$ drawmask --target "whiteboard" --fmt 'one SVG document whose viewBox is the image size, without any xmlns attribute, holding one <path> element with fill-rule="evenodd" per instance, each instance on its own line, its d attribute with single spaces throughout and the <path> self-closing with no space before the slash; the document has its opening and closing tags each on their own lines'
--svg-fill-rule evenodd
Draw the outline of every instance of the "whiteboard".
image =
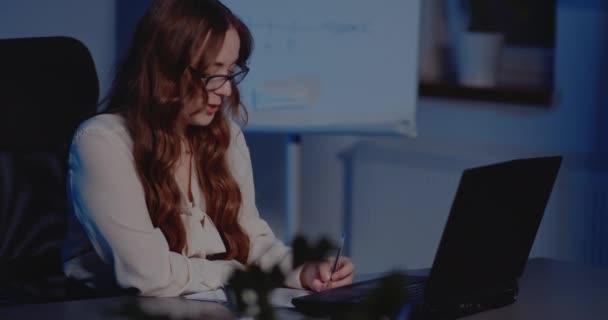
<svg viewBox="0 0 608 320">
<path fill-rule="evenodd" d="M 253 34 L 255 46 L 250 62 L 250 73 L 240 86 L 241 98 L 249 113 L 249 121 L 245 129 L 250 132 L 319 133 L 397 133 L 416 135 L 415 112 L 418 82 L 418 48 L 420 9 L 420 0 L 225 0 L 224 3 L 248 25 Z"/>
</svg>

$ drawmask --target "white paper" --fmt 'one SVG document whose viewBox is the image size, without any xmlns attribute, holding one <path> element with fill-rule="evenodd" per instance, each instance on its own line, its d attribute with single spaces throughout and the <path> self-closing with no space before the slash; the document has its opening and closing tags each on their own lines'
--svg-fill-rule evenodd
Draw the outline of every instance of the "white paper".
<svg viewBox="0 0 608 320">
<path fill-rule="evenodd" d="M 223 289 L 219 289 L 215 290 L 212 290 L 199 292 L 193 294 L 185 295 L 184 298 L 191 300 L 209 301 L 216 302 L 227 302 L 227 297 Z"/>
<path fill-rule="evenodd" d="M 270 303 L 273 307 L 294 308 L 293 304 L 290 302 L 293 298 L 302 296 L 310 294 L 311 292 L 306 290 L 286 288 L 276 288 L 271 292 L 270 297 Z M 223 289 L 219 289 L 215 290 L 205 291 L 202 292 L 186 295 L 185 294 L 184 298 L 192 300 L 208 301 L 215 302 L 227 302 L 227 297 Z"/>
</svg>

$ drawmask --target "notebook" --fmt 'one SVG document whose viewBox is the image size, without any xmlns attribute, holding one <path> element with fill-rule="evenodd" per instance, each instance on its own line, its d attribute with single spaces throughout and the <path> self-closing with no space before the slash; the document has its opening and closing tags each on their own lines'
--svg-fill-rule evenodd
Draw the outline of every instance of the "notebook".
<svg viewBox="0 0 608 320">
<path fill-rule="evenodd" d="M 292 300 L 293 298 L 310 294 L 311 292 L 306 290 L 286 288 L 276 288 L 270 293 L 269 302 L 273 307 L 284 308 L 293 308 Z M 185 299 L 194 300 L 215 302 L 224 303 L 228 303 L 228 299 L 224 289 L 218 289 L 214 290 L 204 291 L 183 296 Z"/>
<path fill-rule="evenodd" d="M 435 316 L 452 318 L 468 315 L 514 303 L 518 292 L 517 281 L 522 274 L 554 184 L 562 160 L 560 156 L 520 159 L 464 170 L 428 277 L 409 277 L 407 289 L 410 293 L 410 303 L 430 317 Z M 296 308 L 303 312 L 317 315 L 330 314 L 359 304 L 370 290 L 379 284 L 380 279 L 376 279 L 295 298 L 291 301 Z M 403 253 L 405 261 L 408 253 Z"/>
</svg>

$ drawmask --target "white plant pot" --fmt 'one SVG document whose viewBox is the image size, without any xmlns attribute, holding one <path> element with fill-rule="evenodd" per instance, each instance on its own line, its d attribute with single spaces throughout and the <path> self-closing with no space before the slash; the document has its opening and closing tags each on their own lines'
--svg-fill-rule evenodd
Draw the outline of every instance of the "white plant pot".
<svg viewBox="0 0 608 320">
<path fill-rule="evenodd" d="M 501 33 L 463 32 L 458 43 L 458 58 L 457 71 L 459 83 L 464 86 L 477 87 L 492 87 L 496 86 L 498 76 L 497 76 L 499 61 L 503 46 L 504 38 Z"/>
</svg>

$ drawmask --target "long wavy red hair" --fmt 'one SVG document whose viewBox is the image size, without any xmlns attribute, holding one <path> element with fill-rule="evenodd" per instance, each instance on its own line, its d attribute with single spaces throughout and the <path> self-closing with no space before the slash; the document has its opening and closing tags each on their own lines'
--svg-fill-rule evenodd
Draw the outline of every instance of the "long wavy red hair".
<svg viewBox="0 0 608 320">
<path fill-rule="evenodd" d="M 211 0 L 155 0 L 138 23 L 131 45 L 119 69 L 108 99 L 108 111 L 123 114 L 133 140 L 133 152 L 136 168 L 144 190 L 148 210 L 154 226 L 160 228 L 168 242 L 171 251 L 181 253 L 186 245 L 185 228 L 179 216 L 182 211 L 183 200 L 175 179 L 175 168 L 181 153 L 182 144 L 177 134 L 178 117 L 183 107 L 194 102 L 202 96 L 206 104 L 207 96 L 199 79 L 187 70 L 190 65 L 202 71 L 213 62 L 222 46 L 228 28 L 235 28 L 240 38 L 240 50 L 237 65 L 244 66 L 250 56 L 253 44 L 251 33 L 241 20 L 219 1 Z M 242 199 L 239 186 L 230 172 L 226 159 L 226 152 L 231 139 L 228 118 L 239 119 L 246 123 L 246 111 L 242 108 L 238 91 L 233 83 L 232 95 L 223 102 L 222 112 L 217 113 L 211 123 L 204 127 L 189 127 L 186 132 L 195 160 L 200 186 L 206 202 L 206 211 L 218 228 L 227 249 L 226 254 L 214 258 L 235 259 L 243 263 L 247 261 L 250 243 L 247 235 L 237 221 Z"/>
</svg>

